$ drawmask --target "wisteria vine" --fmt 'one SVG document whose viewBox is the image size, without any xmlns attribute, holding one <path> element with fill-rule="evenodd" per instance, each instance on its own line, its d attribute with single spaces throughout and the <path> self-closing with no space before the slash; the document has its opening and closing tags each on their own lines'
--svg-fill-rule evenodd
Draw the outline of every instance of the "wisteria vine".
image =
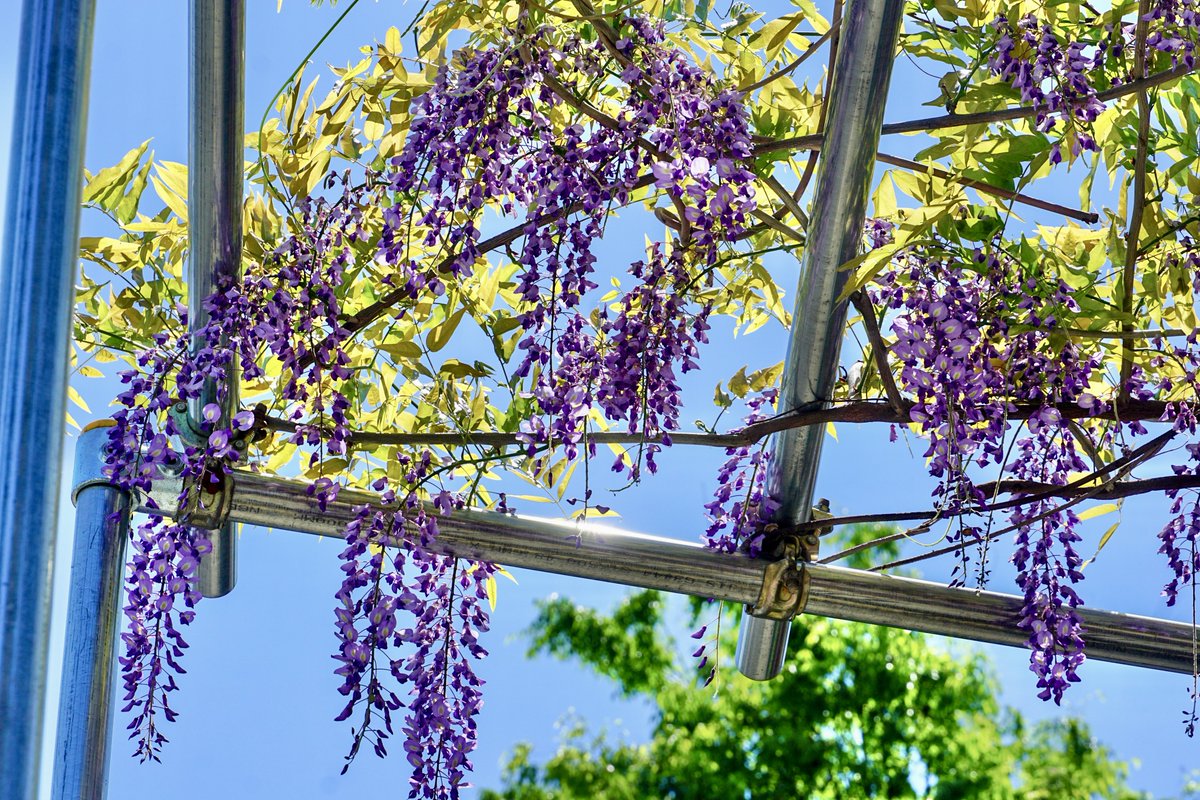
<svg viewBox="0 0 1200 800">
<path fill-rule="evenodd" d="M 488 653 L 479 641 L 490 625 L 485 605 L 497 567 L 447 556 L 438 543 L 438 518 L 462 510 L 473 498 L 445 489 L 456 463 L 429 450 L 397 448 L 374 481 L 363 468 L 333 477 L 323 474 L 328 459 L 352 455 L 348 382 L 356 367 L 346 273 L 365 260 L 374 265 L 396 320 L 445 295 L 484 261 L 488 212 L 518 221 L 521 234 L 508 241 L 519 339 L 511 375 L 533 410 L 520 421 L 518 440 L 536 475 L 549 469 L 551 450 L 572 459 L 596 456 L 587 428 L 597 418 L 642 439 L 615 459 L 612 470 L 633 481 L 657 469 L 656 456 L 680 427 L 682 374 L 697 369 L 713 311 L 715 275 L 725 249 L 749 233 L 755 208 L 755 132 L 744 92 L 714 77 L 673 45 L 663 25 L 640 16 L 622 19 L 613 40 L 536 27 L 522 13 L 499 45 L 462 52 L 408 108 L 410 123 L 401 153 L 379 166 L 332 173 L 292 210 L 293 229 L 240 279 L 225 280 L 199 311 L 207 322 L 193 333 L 160 333 L 126 373 L 109 439 L 106 472 L 120 488 L 147 493 L 157 475 L 178 475 L 184 483 L 174 520 L 155 513 L 132 534 L 121 667 L 131 734 L 140 758 L 158 760 L 186 645 L 180 629 L 194 620 L 200 563 L 213 546 L 197 523 L 267 431 L 268 410 L 292 425 L 285 439 L 307 454 L 311 495 L 324 509 L 352 485 L 372 485 L 380 500 L 359 507 L 347 527 L 334 613 L 341 720 L 353 725 L 346 768 L 366 745 L 381 757 L 397 735 L 411 768 L 410 797 L 457 797 L 469 773 L 483 691 L 474 665 Z M 1060 321 L 1080 312 L 1072 287 L 1011 257 L 999 237 L 974 249 L 902 249 L 865 293 L 883 311 L 893 338 L 886 350 L 915 428 L 926 437 L 935 511 L 947 520 L 958 557 L 952 583 L 985 585 L 993 531 L 978 513 L 992 502 L 971 470 L 998 469 L 1017 480 L 1062 487 L 1068 474 L 1086 471 L 1081 433 L 1059 410 L 1071 405 L 1098 419 L 1111 410 L 1102 353 L 1065 337 Z M 988 70 L 1034 108 L 1037 132 L 1069 131 L 1050 151 L 1051 163 L 1098 149 L 1090 128 L 1102 112 L 1096 76 L 1129 47 L 1131 30 L 1107 31 L 1093 39 L 1063 42 L 1050 24 L 1029 17 L 995 20 Z M 1009 519 L 1016 538 L 1013 556 L 1039 696 L 1059 702 L 1085 658 L 1077 585 L 1083 578 L 1076 512 L 1056 498 L 1038 496 L 1015 505 Z M 708 547 L 757 555 L 779 503 L 768 492 L 769 452 L 762 444 L 728 449 L 709 512 Z M 629 284 L 593 304 L 603 276 L 596 250 L 614 211 L 649 197 L 671 232 L 628 267 Z M 1194 330 L 1182 346 L 1156 340 L 1156 367 L 1172 363 L 1181 377 L 1149 379 L 1138 364 L 1117 393 L 1142 399 L 1188 392 L 1163 418 L 1178 432 L 1195 435 L 1200 350 Z M 1168 604 L 1197 583 L 1200 500 L 1180 491 L 1158 540 L 1173 576 L 1164 589 Z M 1198 11 L 1189 1 L 1161 0 L 1145 19 L 1156 24 L 1144 44 L 1177 64 L 1193 65 Z M 241 381 L 270 383 L 272 408 L 232 409 L 227 387 Z M 777 390 L 769 386 L 748 401 L 750 424 L 774 414 Z M 1186 238 L 1177 267 L 1200 293 L 1200 255 Z M 1094 428 L 1102 447 L 1145 431 L 1132 421 Z M 870 249 L 888 245 L 894 224 L 881 218 L 865 231 Z M 1177 473 L 1200 474 L 1200 445 L 1190 445 Z M 706 668 L 714 641 L 701 628 L 696 656 Z M 1010 423 L 1018 406 L 1034 409 L 1016 435 Z M 178 308 L 182 330 L 190 310 Z"/>
<path fill-rule="evenodd" d="M 348 398 L 342 387 L 353 370 L 341 297 L 346 268 L 365 251 L 390 271 L 383 283 L 401 294 L 399 315 L 475 269 L 484 207 L 498 200 L 503 212 L 527 220 L 518 253 L 522 337 L 515 377 L 527 379 L 539 413 L 526 420 L 522 435 L 531 457 L 552 444 L 576 456 L 591 409 L 643 436 L 645 445 L 613 466 L 636 480 L 679 426 L 679 373 L 696 368 L 710 309 L 693 301 L 711 282 L 720 246 L 741 233 L 754 206 L 751 173 L 741 163 L 750 153 L 749 123 L 739 94 L 721 87 L 666 43 L 662 26 L 633 17 L 617 47 L 630 65 L 621 76 L 621 103 L 557 135 L 547 116 L 572 103 L 576 87 L 603 76 L 606 54 L 600 45 L 573 38 L 551 47 L 547 30 L 513 30 L 514 45 L 476 51 L 414 102 L 406 148 L 381 172 L 329 174 L 321 195 L 303 199 L 294 210 L 297 229 L 239 281 L 226 281 L 202 308 L 208 321 L 196 334 L 162 335 L 121 378 L 128 384 L 110 436 L 108 474 L 123 489 L 148 490 L 154 477 L 168 471 L 185 479 L 177 520 L 155 515 L 136 532 L 128 584 L 126 652 L 121 662 L 138 755 L 155 759 L 166 740 L 157 727 L 158 714 L 173 719 L 168 702 L 186 643 L 177 629 L 194 618 L 198 562 L 211 548 L 188 503 L 210 503 L 265 429 L 266 408 L 224 414 L 229 382 L 267 379 L 267 361 L 275 361 L 275 405 L 295 427 L 287 442 L 310 450 L 308 467 L 319 471 L 328 457 L 349 455 Z M 452 467 L 425 451 L 395 454 L 396 489 L 378 478 L 379 504 L 362 506 L 347 527 L 335 617 L 343 720 L 355 720 L 346 768 L 365 744 L 382 757 L 398 728 L 412 772 L 410 797 L 456 797 L 468 773 L 482 695 L 472 664 L 487 655 L 478 638 L 490 625 L 483 604 L 495 567 L 439 554 L 437 517 L 463 507 L 465 499 L 434 487 Z M 635 286 L 591 315 L 581 305 L 596 284 L 593 248 L 613 207 L 628 204 L 648 174 L 680 215 L 676 239 L 656 243 L 629 270 Z M 308 487 L 322 509 L 337 500 L 347 481 L 322 475 Z M 211 385 L 222 387 L 197 426 L 187 421 L 186 409 Z M 363 208 L 382 207 L 382 234 L 368 242 Z"/>
</svg>

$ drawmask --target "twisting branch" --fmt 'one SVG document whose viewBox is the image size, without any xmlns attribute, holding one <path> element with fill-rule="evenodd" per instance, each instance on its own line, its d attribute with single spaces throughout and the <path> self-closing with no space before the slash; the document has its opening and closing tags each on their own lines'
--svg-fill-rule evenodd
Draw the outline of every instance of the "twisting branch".
<svg viewBox="0 0 1200 800">
<path fill-rule="evenodd" d="M 912 404 L 902 398 L 900 411 L 879 400 L 840 402 L 824 408 L 803 409 L 781 414 L 727 433 L 685 432 L 664 432 L 675 445 L 703 446 L 724 448 L 750 446 L 775 433 L 796 428 L 829 423 L 883 423 L 906 424 L 911 421 L 909 414 Z M 367 448 L 392 445 L 434 446 L 451 448 L 472 446 L 503 447 L 525 444 L 521 434 L 502 432 L 446 432 L 442 433 L 351 431 L 349 441 L 350 447 Z M 1169 405 L 1162 401 L 1131 400 L 1113 404 L 1105 413 L 1097 414 L 1071 403 L 1062 403 L 1055 406 L 1064 419 L 1097 419 L 1131 421 L 1159 421 Z M 590 434 L 585 438 L 598 444 L 638 444 L 650 441 L 642 434 L 623 432 L 599 432 Z M 290 433 L 311 423 L 291 421 L 268 415 L 264 423 L 269 430 Z M 1023 420 L 1043 410 L 1043 405 L 1019 404 L 1008 415 L 1009 420 Z"/>
<path fill-rule="evenodd" d="M 1127 333 L 1133 330 L 1134 275 L 1138 257 L 1138 246 L 1146 201 L 1147 163 L 1149 143 L 1150 108 L 1147 90 L 1143 88 L 1136 92 L 1138 116 L 1138 130 L 1133 169 L 1134 173 L 1132 204 L 1128 229 L 1126 233 L 1126 254 L 1122 278 L 1122 331 Z M 1145 72 L 1148 26 L 1149 0 L 1140 0 L 1135 37 L 1134 61 L 1136 77 L 1142 78 Z M 1128 396 L 1133 367 L 1134 348 L 1132 339 L 1123 339 L 1121 348 L 1120 381 L 1119 391 L 1123 398 Z"/>
<path fill-rule="evenodd" d="M 1062 205 L 1028 196 L 1022 193 L 956 174 L 911 160 L 882 153 L 877 154 L 878 161 L 913 171 L 930 174 L 940 179 L 954 182 L 977 191 L 1050 212 L 1083 222 L 1091 224 L 1098 222 L 1099 218 L 1097 214 L 1078 210 Z"/>
<path fill-rule="evenodd" d="M 594 27 L 603 46 L 619 63 L 626 67 L 633 66 L 632 60 L 617 48 L 616 43 L 618 39 L 616 31 L 604 16 L 598 14 L 588 0 L 572 0 L 572 3 L 580 15 L 588 19 Z"/>
<path fill-rule="evenodd" d="M 850 300 L 862 317 L 866 333 L 885 393 L 892 408 L 898 414 L 904 414 L 907 410 L 906 404 L 898 389 L 887 357 L 888 349 L 882 338 L 875 310 L 869 298 L 863 291 L 859 290 L 850 295 Z"/>
</svg>

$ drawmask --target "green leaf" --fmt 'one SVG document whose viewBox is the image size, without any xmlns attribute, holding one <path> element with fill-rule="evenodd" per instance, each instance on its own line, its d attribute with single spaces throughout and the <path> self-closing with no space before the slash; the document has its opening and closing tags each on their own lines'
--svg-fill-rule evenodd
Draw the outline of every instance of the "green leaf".
<svg viewBox="0 0 1200 800">
<path fill-rule="evenodd" d="M 1099 542 L 1095 553 L 1081 565 L 1081 568 L 1086 568 L 1086 566 L 1096 560 L 1100 552 L 1106 545 L 1118 528 L 1120 524 L 1120 519 L 1109 527 L 1102 536 Z"/>
</svg>

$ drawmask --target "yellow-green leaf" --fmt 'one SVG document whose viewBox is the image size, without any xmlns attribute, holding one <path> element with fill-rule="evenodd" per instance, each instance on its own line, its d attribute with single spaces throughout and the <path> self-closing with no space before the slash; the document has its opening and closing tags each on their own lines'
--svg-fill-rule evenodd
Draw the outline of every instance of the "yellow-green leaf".
<svg viewBox="0 0 1200 800">
<path fill-rule="evenodd" d="M 455 330 L 461 321 L 466 309 L 460 308 L 444 321 L 429 332 L 426 339 L 427 347 L 430 352 L 436 352 L 443 348 L 450 340 Z"/>
<path fill-rule="evenodd" d="M 1119 510 L 1120 506 L 1115 503 L 1107 503 L 1098 505 L 1081 512 L 1077 517 L 1081 520 L 1086 520 L 1090 519 Z"/>
<path fill-rule="evenodd" d="M 85 412 L 90 413 L 90 409 L 76 389 L 72 386 L 68 385 L 67 389 L 69 399 Z"/>
</svg>

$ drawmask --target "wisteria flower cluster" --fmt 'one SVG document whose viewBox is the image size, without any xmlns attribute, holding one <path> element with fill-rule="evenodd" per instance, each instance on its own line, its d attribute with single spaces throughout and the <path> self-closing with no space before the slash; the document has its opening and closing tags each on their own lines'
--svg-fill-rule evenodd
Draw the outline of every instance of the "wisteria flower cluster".
<svg viewBox="0 0 1200 800">
<path fill-rule="evenodd" d="M 387 755 L 385 741 L 394 734 L 393 712 L 406 707 L 403 720 L 403 749 L 412 768 L 410 796 L 454 796 L 471 768 L 469 757 L 475 742 L 475 718 L 482 705 L 482 681 L 475 675 L 471 662 L 487 656 L 478 638 L 490 625 L 483 603 L 494 568 L 486 563 L 465 563 L 432 551 L 438 532 L 436 515 L 461 507 L 462 501 L 443 491 L 433 500 L 434 512 L 418 500 L 416 490 L 430 475 L 432 458 L 427 450 L 417 459 L 403 458 L 405 494 L 399 499 L 382 478 L 372 488 L 382 492 L 380 506 L 361 506 L 346 531 L 346 547 L 341 556 L 344 580 L 337 594 L 338 675 L 344 679 L 339 692 L 348 699 L 337 720 L 359 716 L 344 773 L 364 743 L 370 743 L 378 756 Z M 412 621 L 402 627 L 401 614 Z"/>
<path fill-rule="evenodd" d="M 703 537 L 704 544 L 710 549 L 724 553 L 744 552 L 754 558 L 761 554 L 766 528 L 780 507 L 779 501 L 770 494 L 768 485 L 770 453 L 764 444 L 726 448 L 726 460 L 719 470 L 714 498 L 704 506 L 710 523 Z M 704 685 L 710 685 L 717 677 L 721 622 L 721 610 L 718 604 L 715 620 L 694 631 L 691 637 L 699 642 L 690 657 L 698 659 L 696 669 L 705 673 Z M 748 398 L 746 402 L 749 412 L 743 421 L 748 425 L 767 419 L 775 413 L 778 390 L 772 386 Z"/>
<path fill-rule="evenodd" d="M 1096 356 L 1083 354 L 1071 342 L 1055 346 L 1053 336 L 1061 313 L 1078 309 L 1069 287 L 1060 281 L 1024 275 L 1010 259 L 979 249 L 966 260 L 908 255 L 882 276 L 871 299 L 892 310 L 895 341 L 890 353 L 900 363 L 899 386 L 913 397 L 911 419 L 928 438 L 929 472 L 939 480 L 934 495 L 937 509 L 954 521 L 947 538 L 959 548 L 953 583 L 967 582 L 968 544 L 981 544 L 978 584 L 986 583 L 986 530 L 963 521 L 990 501 L 972 479 L 967 469 L 995 464 L 1026 480 L 1055 484 L 1084 467 L 1058 406 L 1073 403 L 1095 407 L 1098 401 L 1086 391 L 1100 364 Z M 1071 611 L 1081 603 L 1072 585 L 1083 578 L 1075 549 L 1077 519 L 1071 511 L 1058 510 L 1051 499 L 1017 506 L 1010 519 L 1018 534 L 1014 561 L 1026 602 L 1023 625 L 1030 629 L 1031 664 L 1045 697 L 1057 700 L 1083 658 L 1078 618 Z M 1026 423 L 1031 435 L 1021 440 L 1011 456 L 1006 452 L 1006 434 L 1018 404 L 1035 409 Z"/>
<path fill-rule="evenodd" d="M 139 737 L 137 755 L 154 759 L 165 738 L 155 725 L 156 711 L 172 720 L 167 694 L 178 687 L 173 675 L 183 672 L 178 661 L 187 645 L 176 626 L 191 623 L 199 596 L 196 583 L 199 560 L 212 548 L 205 532 L 190 525 L 195 507 L 213 502 L 233 467 L 242 460 L 259 421 L 254 411 L 240 411 L 229 417 L 223 409 L 230 381 L 239 372 L 248 380 L 264 376 L 260 354 L 266 351 L 281 359 L 286 377 L 280 389 L 280 401 L 293 407 L 294 419 L 324 418 L 327 397 L 333 395 L 324 437 L 311 426 L 299 426 L 291 439 L 297 443 L 314 443 L 340 453 L 346 400 L 325 384 L 345 377 L 346 355 L 337 347 L 338 309 L 334 293 L 350 240 L 360 234 L 352 211 L 366 189 L 345 184 L 343 202 L 307 201 L 299 208 L 304 233 L 287 239 L 268 266 L 236 283 L 226 278 L 203 305 L 207 321 L 196 334 L 157 335 L 154 346 L 138 355 L 136 367 L 119 376 L 128 388 L 118 396 L 119 410 L 110 429 L 105 470 L 115 484 L 128 490 L 148 491 L 155 476 L 164 472 L 184 478 L 177 521 L 167 524 L 162 516 L 154 515 L 134 533 L 125 612 L 129 625 L 121 664 L 128 712 L 136 710 L 131 737 Z M 217 386 L 216 401 L 204 406 L 198 426 L 185 418 L 188 405 L 202 399 L 206 384 Z M 299 367 L 315 331 L 321 331 L 322 348 L 309 368 Z M 326 186 L 332 190 L 339 180 L 334 175 Z M 186 326 L 187 310 L 180 309 L 181 322 Z"/>
<path fill-rule="evenodd" d="M 1194 68 L 1196 63 L 1195 56 L 1198 38 L 1200 38 L 1200 8 L 1194 0 L 1160 0 L 1152 6 L 1146 20 L 1153 23 L 1146 39 L 1147 46 L 1170 56 L 1172 67 L 1182 65 L 1190 69 Z"/>
<path fill-rule="evenodd" d="M 524 332 L 515 377 L 528 378 L 540 415 L 526 420 L 522 435 L 531 455 L 548 443 L 562 446 L 568 458 L 576 456 L 590 408 L 647 439 L 637 458 L 621 457 L 613 468 L 637 478 L 643 463 L 654 471 L 654 454 L 678 425 L 677 373 L 695 368 L 698 346 L 706 341 L 708 308 L 690 301 L 695 289 L 708 287 L 719 244 L 741 232 L 753 207 L 753 174 L 740 164 L 750 153 L 750 125 L 739 93 L 723 88 L 666 42 L 661 24 L 631 17 L 621 27 L 627 33 L 613 45 L 625 66 L 608 107 L 592 108 L 580 88 L 604 79 L 605 43 L 571 38 L 559 46 L 547 46 L 550 30 L 514 31 L 512 46 L 481 51 L 465 59 L 461 69 L 441 74 L 434 88 L 414 103 L 415 118 L 405 150 L 387 175 L 392 191 L 403 197 L 424 191 L 424 205 L 403 217 L 397 205 L 386 221 L 380 255 L 397 269 L 397 282 L 416 291 L 441 278 L 425 276 L 425 258 L 408 252 L 404 232 L 414 219 L 426 231 L 423 246 L 446 255 L 446 272 L 465 275 L 478 258 L 483 205 L 498 199 L 502 212 L 527 219 L 515 259 L 521 267 L 516 290 L 528 305 L 520 318 Z M 613 207 L 626 205 L 649 173 L 674 205 L 680 233 L 676 242 L 653 244 L 647 258 L 630 268 L 637 285 L 593 319 L 582 305 L 585 294 L 596 287 L 594 246 Z M 548 115 L 580 108 L 583 119 L 556 136 Z"/>
<path fill-rule="evenodd" d="M 704 534 L 706 546 L 719 552 L 732 553 L 744 550 L 754 557 L 760 553 L 763 536 L 763 528 L 772 518 L 779 505 L 778 501 L 769 494 L 767 485 L 769 453 L 763 445 L 728 448 L 726 452 L 727 459 L 720 468 L 717 479 L 718 486 L 713 498 L 705 507 L 710 523 Z M 747 399 L 749 413 L 744 420 L 747 425 L 769 418 L 774 412 L 779 390 L 771 388 Z"/>
<path fill-rule="evenodd" d="M 1020 92 L 1022 101 L 1031 104 L 1037 110 L 1036 129 L 1045 132 L 1053 130 L 1060 119 L 1074 135 L 1071 144 L 1073 155 L 1098 149 L 1088 127 L 1104 109 L 1088 73 L 1102 67 L 1106 51 L 1102 48 L 1090 47 L 1079 41 L 1061 42 L 1048 23 L 1041 23 L 1031 14 L 1020 19 L 1014 27 L 1005 16 L 1000 16 L 993 23 L 997 36 L 994 54 L 988 62 L 992 72 Z M 1053 164 L 1061 161 L 1060 143 L 1055 143 L 1050 158 Z"/>
</svg>

